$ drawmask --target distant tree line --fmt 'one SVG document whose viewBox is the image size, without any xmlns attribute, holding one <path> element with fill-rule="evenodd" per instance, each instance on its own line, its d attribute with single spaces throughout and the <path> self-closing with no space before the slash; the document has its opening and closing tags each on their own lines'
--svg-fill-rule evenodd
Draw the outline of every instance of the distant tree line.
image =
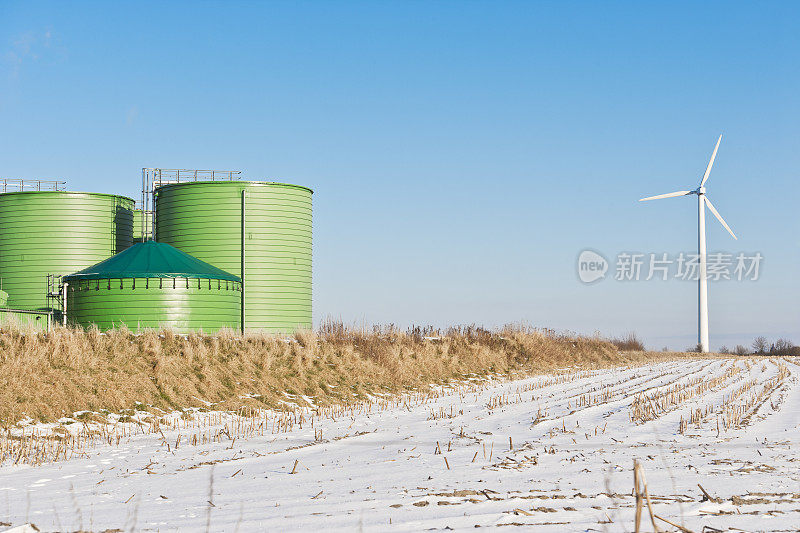
<svg viewBox="0 0 800 533">
<path fill-rule="evenodd" d="M 780 338 L 771 344 L 765 336 L 760 336 L 755 339 L 750 348 L 743 345 L 737 345 L 731 349 L 726 346 L 721 346 L 718 352 L 724 354 L 751 355 L 778 356 L 800 356 L 800 346 L 795 345 L 789 339 Z M 631 332 L 623 336 L 607 339 L 621 351 L 645 351 L 646 349 L 643 343 L 638 337 L 635 332 Z M 701 352 L 700 344 L 697 344 L 686 349 L 686 352 Z M 663 351 L 667 352 L 668 348 L 664 346 Z"/>
<path fill-rule="evenodd" d="M 731 350 L 726 346 L 722 346 L 719 350 L 720 353 L 732 353 L 738 355 L 746 355 L 783 356 L 800 356 L 800 346 L 794 345 L 790 340 L 782 338 L 778 339 L 774 343 L 770 343 L 767 338 L 763 336 L 758 336 L 753 342 L 750 349 L 742 345 L 738 345 Z"/>
</svg>

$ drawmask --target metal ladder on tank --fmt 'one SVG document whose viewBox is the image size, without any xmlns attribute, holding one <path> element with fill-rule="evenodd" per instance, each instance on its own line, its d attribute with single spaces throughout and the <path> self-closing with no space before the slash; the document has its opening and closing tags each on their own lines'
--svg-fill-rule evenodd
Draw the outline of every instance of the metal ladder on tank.
<svg viewBox="0 0 800 533">
<path fill-rule="evenodd" d="M 66 285 L 63 280 L 63 276 L 54 274 L 47 274 L 47 290 L 46 295 L 48 308 L 59 315 L 62 325 L 66 326 Z"/>
</svg>

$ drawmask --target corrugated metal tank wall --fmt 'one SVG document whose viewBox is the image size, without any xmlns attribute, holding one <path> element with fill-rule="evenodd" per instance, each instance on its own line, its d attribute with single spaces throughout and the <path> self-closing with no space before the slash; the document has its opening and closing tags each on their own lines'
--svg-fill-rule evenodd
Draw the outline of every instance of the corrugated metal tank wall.
<svg viewBox="0 0 800 533">
<path fill-rule="evenodd" d="M 95 324 L 102 331 L 124 325 L 133 331 L 145 328 L 158 329 L 166 326 L 178 333 L 187 333 L 200 330 L 206 333 L 213 333 L 222 328 L 238 329 L 240 320 L 241 302 L 241 283 L 232 281 L 203 279 L 173 278 L 150 278 L 146 279 L 121 279 L 83 280 L 71 282 L 68 287 L 67 310 L 70 323 L 87 327 Z"/>
<path fill-rule="evenodd" d="M 244 256 L 244 327 L 248 330 L 258 330 L 277 333 L 290 332 L 297 328 L 311 328 L 312 321 L 312 190 L 302 186 L 274 183 L 246 181 L 216 181 L 164 185 L 156 190 L 156 240 L 174 246 L 195 257 L 241 277 Z"/>
<path fill-rule="evenodd" d="M 0 275 L 3 290 L 9 293 L 8 307 L 32 310 L 39 310 L 48 308 L 46 275 L 50 274 L 63 275 L 77 271 L 103 260 L 129 247 L 132 241 L 134 200 L 125 197 L 105 194 L 56 191 L 31 191 L 0 194 Z"/>
<path fill-rule="evenodd" d="M 23 331 L 31 328 L 36 331 L 49 331 L 51 324 L 53 312 L 44 311 L 26 311 L 18 310 L 0 309 L 0 326 L 18 328 Z"/>
</svg>

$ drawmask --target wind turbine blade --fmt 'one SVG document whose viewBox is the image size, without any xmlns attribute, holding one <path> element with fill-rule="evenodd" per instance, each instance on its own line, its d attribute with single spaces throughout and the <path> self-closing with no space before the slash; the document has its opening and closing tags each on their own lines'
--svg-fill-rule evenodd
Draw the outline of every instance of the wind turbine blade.
<svg viewBox="0 0 800 533">
<path fill-rule="evenodd" d="M 719 221 L 731 235 L 734 239 L 739 240 L 728 225 L 718 212 L 710 201 L 707 196 L 703 195 L 706 204 L 710 210 L 715 216 Z"/>
<path fill-rule="evenodd" d="M 692 194 L 693 191 L 679 191 L 675 192 L 659 195 L 643 198 L 638 201 L 644 201 L 660 199 L 674 197 L 687 195 Z"/>
<path fill-rule="evenodd" d="M 700 187 L 702 187 L 708 178 L 716 156 L 721 141 L 722 135 L 720 135 L 717 142 L 711 157 L 704 175 L 700 184 Z"/>
</svg>

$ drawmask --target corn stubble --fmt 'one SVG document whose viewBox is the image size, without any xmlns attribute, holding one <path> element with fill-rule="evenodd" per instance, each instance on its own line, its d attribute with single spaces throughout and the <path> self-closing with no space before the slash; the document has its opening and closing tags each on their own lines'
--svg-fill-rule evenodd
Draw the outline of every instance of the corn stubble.
<svg viewBox="0 0 800 533">
<path fill-rule="evenodd" d="M 746 426 L 752 416 L 770 396 L 776 390 L 784 384 L 791 375 L 783 358 L 772 358 L 761 362 L 761 370 L 765 372 L 770 364 L 775 366 L 777 375 L 760 384 L 756 379 L 746 379 L 754 365 L 754 360 L 742 359 L 729 361 L 724 373 L 715 377 L 695 376 L 684 381 L 663 386 L 650 393 L 642 392 L 635 396 L 629 407 L 629 419 L 636 424 L 643 424 L 656 420 L 662 416 L 695 400 L 704 398 L 707 393 L 727 387 L 731 391 L 723 395 L 719 403 L 704 401 L 693 406 L 685 415 L 681 415 L 677 430 L 679 434 L 686 434 L 690 427 L 700 429 L 702 424 L 712 416 L 716 416 L 716 433 Z"/>
</svg>

